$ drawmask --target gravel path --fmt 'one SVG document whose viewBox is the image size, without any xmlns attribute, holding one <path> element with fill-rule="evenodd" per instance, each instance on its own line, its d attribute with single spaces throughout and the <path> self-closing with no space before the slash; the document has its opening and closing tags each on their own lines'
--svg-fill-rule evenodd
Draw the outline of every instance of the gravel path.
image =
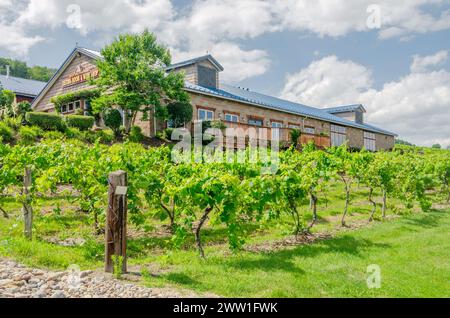
<svg viewBox="0 0 450 318">
<path fill-rule="evenodd" d="M 199 296 L 190 292 L 186 292 L 173 289 L 148 288 L 132 283 L 114 279 L 109 275 L 104 274 L 91 271 L 84 271 L 80 272 L 77 268 L 72 268 L 64 272 L 56 272 L 37 269 L 32 269 L 13 261 L 0 259 L 0 298 L 190 298 Z"/>
</svg>

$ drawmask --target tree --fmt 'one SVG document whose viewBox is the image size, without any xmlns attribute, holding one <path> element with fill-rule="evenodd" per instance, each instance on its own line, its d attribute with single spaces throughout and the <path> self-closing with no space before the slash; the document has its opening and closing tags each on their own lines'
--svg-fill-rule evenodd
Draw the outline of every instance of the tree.
<svg viewBox="0 0 450 318">
<path fill-rule="evenodd" d="M 41 81 L 47 82 L 53 75 L 56 71 L 55 69 L 39 66 L 28 67 L 26 63 L 18 60 L 14 60 L 6 58 L 0 58 L 0 73 L 4 75 L 7 74 L 7 64 L 10 68 L 10 75 L 16 77 Z"/>
<path fill-rule="evenodd" d="M 13 105 L 15 97 L 14 93 L 12 91 L 8 90 L 3 90 L 0 85 L 0 118 L 5 117 L 13 116 Z"/>
<path fill-rule="evenodd" d="M 30 102 L 26 101 L 22 101 L 22 102 L 16 104 L 14 108 L 14 112 L 16 116 L 21 116 L 24 118 L 26 113 L 32 111 L 32 108 Z"/>
<path fill-rule="evenodd" d="M 168 120 L 170 121 L 174 128 L 182 127 L 187 123 L 191 122 L 193 117 L 193 108 L 191 104 L 189 103 L 184 103 L 176 102 L 178 103 L 173 103 L 168 105 L 167 107 L 168 113 Z"/>
<path fill-rule="evenodd" d="M 97 62 L 100 75 L 94 82 L 108 97 L 103 97 L 101 103 L 92 102 L 94 113 L 100 113 L 106 108 L 110 108 L 117 105 L 124 110 L 126 117 L 126 131 L 129 132 L 136 120 L 139 113 L 143 113 L 143 119 L 148 119 L 150 110 L 157 110 L 172 103 L 189 103 L 189 96 L 184 90 L 184 75 L 180 73 L 166 73 L 166 69 L 171 63 L 171 56 L 168 49 L 158 44 L 155 36 L 147 30 L 140 34 L 129 34 L 121 35 L 111 44 L 106 47 L 101 51 L 103 58 Z"/>
<path fill-rule="evenodd" d="M 435 144 L 431 147 L 434 149 L 442 149 L 442 146 L 439 144 Z"/>
<path fill-rule="evenodd" d="M 104 124 L 112 130 L 113 130 L 116 137 L 118 136 L 120 132 L 120 128 L 123 122 L 121 113 L 116 109 L 106 109 L 103 114 Z"/>
</svg>

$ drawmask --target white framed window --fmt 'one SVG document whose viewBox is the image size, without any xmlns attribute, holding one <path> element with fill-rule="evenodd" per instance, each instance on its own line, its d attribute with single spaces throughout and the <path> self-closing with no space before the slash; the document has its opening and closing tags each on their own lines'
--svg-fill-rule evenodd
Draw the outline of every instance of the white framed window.
<svg viewBox="0 0 450 318">
<path fill-rule="evenodd" d="M 202 121 L 212 121 L 214 118 L 214 112 L 211 110 L 203 109 L 199 108 L 198 111 L 198 119 Z"/>
<path fill-rule="evenodd" d="M 293 129 L 300 129 L 300 126 L 299 125 L 291 124 L 290 124 L 289 123 L 288 128 Z"/>
<path fill-rule="evenodd" d="M 272 121 L 271 123 L 272 131 L 272 140 L 280 140 L 280 136 L 281 136 L 280 130 L 283 126 L 283 123 L 281 122 Z"/>
<path fill-rule="evenodd" d="M 336 147 L 339 146 L 343 145 L 346 141 L 347 139 L 346 132 L 346 128 L 342 126 L 332 125 L 331 126 L 331 145 Z"/>
<path fill-rule="evenodd" d="M 376 136 L 374 133 L 368 132 L 364 132 L 364 146 L 366 150 L 375 152 L 376 150 Z"/>
<path fill-rule="evenodd" d="M 235 114 L 226 113 L 225 116 L 225 121 L 230 122 L 238 123 L 239 121 L 239 116 Z"/>
<path fill-rule="evenodd" d="M 254 126 L 262 127 L 264 124 L 262 119 L 250 118 L 248 120 L 248 124 Z"/>
<path fill-rule="evenodd" d="M 315 129 L 314 127 L 310 127 L 306 126 L 304 129 L 304 133 L 308 134 L 315 135 Z"/>
<path fill-rule="evenodd" d="M 281 128 L 283 127 L 283 123 L 279 122 L 276 122 L 275 121 L 271 122 L 272 129 L 273 128 Z"/>
<path fill-rule="evenodd" d="M 64 113 L 69 113 L 73 112 L 78 109 L 81 109 L 81 104 L 82 106 L 81 100 L 77 100 L 79 101 L 70 102 L 61 106 L 60 111 L 61 109 L 61 113 L 66 114 Z"/>
</svg>

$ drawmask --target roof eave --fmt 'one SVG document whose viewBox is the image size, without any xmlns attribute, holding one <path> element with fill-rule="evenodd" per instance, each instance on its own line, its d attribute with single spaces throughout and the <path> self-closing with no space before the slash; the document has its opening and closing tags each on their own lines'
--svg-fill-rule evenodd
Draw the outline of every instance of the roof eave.
<svg viewBox="0 0 450 318">
<path fill-rule="evenodd" d="M 222 96 L 194 89 L 194 88 L 185 87 L 185 90 L 193 93 L 202 94 L 213 97 L 218 98 L 225 99 L 230 101 L 239 102 L 253 106 L 260 107 L 290 114 L 304 116 L 308 118 L 315 119 L 339 125 L 346 125 L 341 122 L 321 118 L 318 116 L 309 115 L 301 113 L 292 112 L 287 110 L 283 110 L 267 105 L 255 103 L 250 102 L 243 99 L 238 100 L 224 96 Z M 380 132 L 382 131 L 367 127 L 358 127 L 355 125 L 349 125 L 347 126 L 357 128 L 359 129 L 377 133 L 396 137 L 397 135 L 393 133 L 386 131 Z"/>
</svg>

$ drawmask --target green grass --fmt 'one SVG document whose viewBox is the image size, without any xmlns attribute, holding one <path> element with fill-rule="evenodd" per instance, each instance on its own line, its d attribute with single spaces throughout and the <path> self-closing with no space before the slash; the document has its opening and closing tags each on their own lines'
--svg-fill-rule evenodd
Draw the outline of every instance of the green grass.
<svg viewBox="0 0 450 318">
<path fill-rule="evenodd" d="M 151 287 L 177 287 L 229 297 L 449 297 L 450 257 L 450 209 L 425 213 L 413 213 L 404 210 L 397 200 L 389 200 L 391 206 L 396 208 L 388 210 L 388 215 L 396 218 L 380 221 L 380 206 L 377 213 L 378 221 L 367 227 L 367 219 L 371 208 L 367 203 L 367 190 L 354 185 L 348 219 L 348 225 L 362 224 L 366 227 L 358 230 L 341 230 L 340 218 L 344 205 L 342 183 L 334 183 L 327 192 L 327 201 L 321 197 L 319 204 L 319 221 L 313 232 L 340 231 L 333 239 L 267 253 L 241 252 L 233 255 L 228 249 L 225 228 L 208 226 L 203 233 L 207 259 L 200 260 L 191 235 L 181 250 L 173 250 L 169 236 L 155 234 L 165 222 L 150 219 L 146 225 L 148 232 L 139 231 L 128 240 L 128 263 L 133 267 L 138 265 L 149 270 L 143 270 L 145 284 Z M 84 269 L 101 269 L 104 248 L 103 237 L 94 234 L 92 221 L 88 216 L 77 210 L 77 206 L 67 197 L 40 198 L 35 204 L 34 237 L 32 242 L 23 239 L 23 222 L 20 217 L 20 205 L 13 197 L 0 197 L 0 205 L 12 215 L 8 221 L 0 217 L 0 257 L 8 257 L 34 267 L 62 270 L 75 263 Z M 248 245 L 263 245 L 284 239 L 291 232 L 293 224 L 289 215 L 284 215 L 281 221 L 273 221 L 258 225 L 248 225 Z M 372 264 L 380 265 L 382 273 L 382 287 L 378 289 L 368 289 L 366 284 L 367 266 Z M 69 238 L 85 238 L 86 245 L 78 247 L 63 247 L 49 242 L 53 237 L 62 240 Z M 311 218 L 307 199 L 300 208 L 307 220 Z M 442 198 L 435 194 L 432 198 L 435 203 L 442 202 Z M 130 232 L 136 232 L 135 228 L 129 225 Z"/>
<path fill-rule="evenodd" d="M 199 260 L 194 252 L 178 252 L 145 260 L 156 262 L 163 268 L 169 268 L 170 272 L 155 277 L 146 275 L 147 285 L 152 286 L 173 285 L 205 292 L 212 292 L 222 296 L 235 297 L 450 297 L 450 239 L 450 210 L 404 217 L 395 221 L 377 224 L 369 228 L 343 233 L 332 239 L 287 250 L 265 254 L 243 253 L 233 256 L 221 254 L 211 248 L 207 250 L 210 257 L 205 261 Z M 367 267 L 372 264 L 380 265 L 383 283 L 380 289 L 369 289 L 366 283 Z"/>
</svg>

